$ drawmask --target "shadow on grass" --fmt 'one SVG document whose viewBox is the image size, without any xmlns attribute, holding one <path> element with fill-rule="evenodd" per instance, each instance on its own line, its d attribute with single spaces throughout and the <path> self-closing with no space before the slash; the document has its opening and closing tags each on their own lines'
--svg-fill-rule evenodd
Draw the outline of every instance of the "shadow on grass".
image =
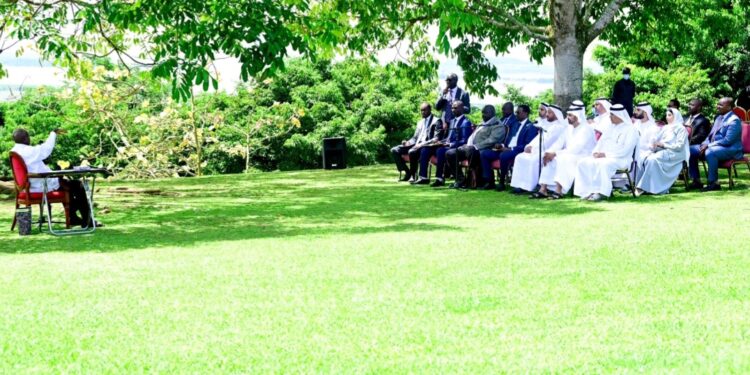
<svg viewBox="0 0 750 375">
<path fill-rule="evenodd" d="M 100 208 L 108 206 L 114 213 L 98 217 L 108 225 L 93 235 L 59 238 L 43 235 L 20 238 L 15 233 L 0 234 L 0 253 L 36 253 L 52 251 L 94 251 L 109 252 L 154 247 L 173 246 L 182 247 L 218 241 L 387 232 L 394 233 L 420 231 L 463 231 L 459 223 L 515 216 L 534 217 L 568 216 L 603 210 L 600 205 L 580 203 L 577 199 L 567 199 L 555 202 L 530 200 L 525 196 L 516 196 L 506 193 L 438 189 L 395 182 L 395 173 L 386 166 L 335 171 L 310 171 L 223 176 L 190 179 L 143 181 L 120 181 L 108 184 L 99 191 Z M 162 190 L 165 196 L 123 196 L 115 188 L 122 186 Z M 658 203 L 664 200 L 645 198 L 634 199 L 628 195 L 617 194 L 610 203 L 625 202 Z M 679 194 L 680 201 L 696 195 Z"/>
</svg>

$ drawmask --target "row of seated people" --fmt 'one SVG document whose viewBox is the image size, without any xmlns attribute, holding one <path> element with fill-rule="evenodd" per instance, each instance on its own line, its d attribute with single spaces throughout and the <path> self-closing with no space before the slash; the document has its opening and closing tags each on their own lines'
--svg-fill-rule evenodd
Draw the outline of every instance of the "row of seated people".
<svg viewBox="0 0 750 375">
<path fill-rule="evenodd" d="M 689 117 L 686 122 L 678 108 L 668 108 L 666 114 L 667 123 L 661 126 L 654 119 L 653 109 L 649 103 L 638 103 L 632 119 L 623 106 L 601 98 L 594 103 L 595 118 L 587 119 L 582 101 L 575 101 L 564 114 L 561 108 L 543 103 L 539 108 L 539 115 L 535 124 L 529 121 L 530 107 L 520 104 L 515 111 L 512 103 L 504 103 L 501 116 L 497 116 L 493 106 L 485 106 L 482 111 L 482 123 L 474 126 L 464 114 L 467 110 L 466 101 L 455 100 L 450 104 L 450 115 L 434 116 L 431 107 L 427 102 L 421 105 L 422 120 L 418 123 L 413 137 L 392 149 L 397 168 L 406 175 L 400 180 L 417 185 L 429 184 L 430 161 L 435 163 L 435 180 L 430 186 L 444 186 L 447 175 L 453 175 L 456 181 L 450 187 L 463 188 L 474 185 L 483 190 L 504 190 L 507 177 L 512 168 L 510 184 L 515 194 L 531 193 L 532 198 L 560 199 L 573 188 L 573 194 L 585 200 L 598 201 L 610 196 L 613 188 L 632 189 L 637 194 L 666 194 L 681 174 L 684 164 L 689 165 L 690 188 L 705 191 L 719 190 L 718 169 L 723 161 L 743 159 L 742 122 L 732 111 L 732 98 L 721 98 L 716 108 L 718 114 L 713 125 L 702 115 L 702 102 L 696 98 L 689 103 Z M 699 160 L 706 161 L 708 186 L 702 185 L 699 169 Z M 468 181 L 461 166 L 465 161 L 477 181 Z M 439 110 L 448 107 L 442 98 L 436 106 Z M 499 183 L 495 185 L 494 170 L 499 168 Z"/>
</svg>

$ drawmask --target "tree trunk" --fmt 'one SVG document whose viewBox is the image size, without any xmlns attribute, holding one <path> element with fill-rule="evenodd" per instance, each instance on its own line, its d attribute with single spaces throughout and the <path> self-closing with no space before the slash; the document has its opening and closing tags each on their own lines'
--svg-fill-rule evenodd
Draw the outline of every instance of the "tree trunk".
<svg viewBox="0 0 750 375">
<path fill-rule="evenodd" d="M 553 46 L 553 55 L 555 67 L 554 80 L 554 102 L 566 111 L 572 101 L 582 99 L 583 71 L 583 56 L 586 46 L 581 46 L 584 42 L 580 40 L 578 31 L 579 23 L 578 7 L 575 1 L 561 0 L 552 2 L 552 20 L 555 31 Z"/>
<path fill-rule="evenodd" d="M 566 110 L 572 101 L 582 99 L 583 71 L 583 54 L 578 46 L 578 42 L 574 37 L 563 40 L 558 39 L 553 51 L 555 68 L 554 83 L 554 100 L 557 105 Z"/>
</svg>

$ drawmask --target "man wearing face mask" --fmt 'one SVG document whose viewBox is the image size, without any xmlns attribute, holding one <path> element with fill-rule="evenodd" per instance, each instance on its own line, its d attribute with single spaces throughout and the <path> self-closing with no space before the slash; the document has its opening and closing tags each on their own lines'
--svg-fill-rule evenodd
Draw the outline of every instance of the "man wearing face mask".
<svg viewBox="0 0 750 375">
<path fill-rule="evenodd" d="M 623 78 L 616 83 L 613 90 L 613 103 L 621 104 L 626 110 L 631 117 L 633 114 L 633 102 L 636 90 L 636 85 L 630 78 L 631 69 L 627 67 L 623 69 Z"/>
</svg>

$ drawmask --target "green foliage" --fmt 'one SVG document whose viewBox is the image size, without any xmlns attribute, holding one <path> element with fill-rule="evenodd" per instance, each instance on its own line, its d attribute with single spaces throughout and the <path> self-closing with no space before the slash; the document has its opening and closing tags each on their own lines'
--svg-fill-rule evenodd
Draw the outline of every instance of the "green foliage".
<svg viewBox="0 0 750 375">
<path fill-rule="evenodd" d="M 554 103 L 553 97 L 554 97 L 552 90 L 546 90 L 534 97 L 530 97 L 522 93 L 521 88 L 514 85 L 506 85 L 506 91 L 503 95 L 504 100 L 513 102 L 516 107 L 521 104 L 525 104 L 529 105 L 531 112 L 529 117 L 531 121 L 535 121 L 538 115 L 537 110 L 542 103 Z"/>
<path fill-rule="evenodd" d="M 676 61 L 681 60 L 690 65 L 697 64 L 708 71 L 708 76 L 720 95 L 731 95 L 750 84 L 750 30 L 747 26 L 747 21 L 750 17 L 750 3 L 746 1 L 684 0 L 653 0 L 637 6 L 638 10 L 627 14 L 621 19 L 623 27 L 609 28 L 604 36 L 614 48 L 607 53 L 614 58 L 605 59 L 603 65 L 608 68 L 622 60 L 644 67 L 668 69 Z"/>
<path fill-rule="evenodd" d="M 713 86 L 710 79 L 708 70 L 701 68 L 700 64 L 684 65 L 679 62 L 675 62 L 668 69 L 656 68 L 645 68 L 628 64 L 631 69 L 631 78 L 636 84 L 637 89 L 635 102 L 646 101 L 650 102 L 655 110 L 656 116 L 662 116 L 670 99 L 677 98 L 684 107 L 680 109 L 685 113 L 688 101 L 694 98 L 700 98 L 707 104 L 704 106 L 706 115 L 712 112 L 712 104 L 719 94 L 719 89 Z M 626 64 L 621 62 L 616 67 L 598 75 L 586 70 L 584 82 L 584 103 L 592 103 L 598 97 L 611 97 L 614 84 L 622 78 L 620 72 Z M 605 64 L 614 64 L 609 60 L 605 60 Z"/>
<path fill-rule="evenodd" d="M 19 101 L 2 104 L 7 126 L 0 128 L 0 153 L 6 153 L 13 145 L 10 134 L 17 127 L 27 127 L 37 143 L 56 127 L 67 129 L 70 135 L 60 138 L 50 163 L 62 160 L 73 164 L 87 163 L 108 167 L 122 177 L 145 178 L 240 172 L 255 169 L 264 170 L 314 168 L 321 167 L 321 145 L 324 137 L 347 137 L 349 165 L 364 165 L 389 160 L 388 147 L 410 137 L 419 114 L 418 107 L 423 100 L 435 100 L 428 83 L 408 81 L 400 68 L 384 68 L 369 60 L 347 60 L 334 64 L 297 59 L 288 61 L 288 69 L 276 77 L 240 86 L 234 94 L 214 93 L 195 96 L 194 105 L 169 99 L 169 87 L 152 78 L 147 72 L 128 72 L 113 66 L 94 66 L 91 80 L 81 80 L 77 86 L 61 89 L 42 89 L 25 94 Z M 0 174 L 9 176 L 8 163 L 0 165 Z"/>
<path fill-rule="evenodd" d="M 80 108 L 73 101 L 60 98 L 61 90 L 41 87 L 36 89 L 27 90 L 21 100 L 11 103 L 0 103 L 0 112 L 4 112 L 5 126 L 0 128 L 0 154 L 7 156 L 8 152 L 13 146 L 12 133 L 17 128 L 23 128 L 30 132 L 32 144 L 38 144 L 44 141 L 53 129 L 62 128 L 68 131 L 67 135 L 59 137 L 54 152 L 47 163 L 55 167 L 57 161 L 79 163 L 93 153 L 107 152 L 107 146 L 99 143 L 99 132 L 102 127 L 92 126 L 79 126 L 86 121 L 82 114 Z M 4 161 L 0 166 L 0 176 L 10 176 L 10 165 Z"/>
</svg>

